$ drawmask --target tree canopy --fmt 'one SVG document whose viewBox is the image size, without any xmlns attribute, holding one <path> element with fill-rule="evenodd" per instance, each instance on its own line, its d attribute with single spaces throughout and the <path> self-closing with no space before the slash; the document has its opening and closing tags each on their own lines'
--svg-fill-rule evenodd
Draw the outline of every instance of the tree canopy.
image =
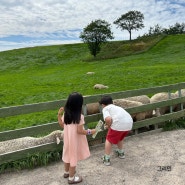
<svg viewBox="0 0 185 185">
<path fill-rule="evenodd" d="M 155 25 L 148 30 L 148 33 L 145 33 L 142 37 L 150 36 L 155 35 L 167 34 L 169 35 L 180 34 L 184 34 L 185 32 L 185 23 L 181 23 L 181 24 L 177 22 L 178 23 L 176 23 L 173 25 L 169 25 L 169 28 L 162 28 L 159 24 Z M 139 38 L 141 38 L 140 36 Z"/>
<path fill-rule="evenodd" d="M 81 32 L 80 37 L 83 41 L 83 42 L 88 44 L 88 48 L 89 48 L 91 54 L 95 57 L 100 52 L 101 48 L 101 44 L 107 42 L 108 39 L 113 39 L 113 33 L 111 31 L 110 24 L 104 20 L 102 20 L 98 19 L 98 20 L 93 21 L 89 24 L 83 29 L 83 32 Z"/>
<path fill-rule="evenodd" d="M 138 30 L 144 27 L 143 21 L 144 17 L 144 16 L 141 12 L 137 11 L 130 11 L 125 14 L 121 15 L 122 16 L 115 21 L 114 20 L 114 24 L 118 25 L 118 27 L 119 27 L 123 30 L 127 30 L 129 32 L 130 36 L 130 41 L 131 39 L 132 30 Z"/>
</svg>

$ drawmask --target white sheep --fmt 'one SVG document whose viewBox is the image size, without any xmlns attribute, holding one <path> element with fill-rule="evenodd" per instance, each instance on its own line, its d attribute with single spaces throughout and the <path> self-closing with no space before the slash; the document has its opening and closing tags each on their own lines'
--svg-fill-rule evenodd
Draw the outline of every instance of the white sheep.
<svg viewBox="0 0 185 185">
<path fill-rule="evenodd" d="M 181 97 L 184 97 L 185 95 L 185 89 L 181 89 Z M 177 111 L 181 110 L 181 104 L 178 104 L 175 110 L 176 111 Z M 177 91 L 174 93 L 178 99 L 179 96 L 179 91 Z M 183 108 L 185 108 L 185 101 L 182 105 L 183 105 Z"/>
<path fill-rule="evenodd" d="M 143 103 L 135 101 L 132 101 L 124 99 L 115 99 L 113 100 L 113 104 L 114 104 L 121 107 L 125 109 L 128 108 L 135 107 L 143 105 Z M 131 114 L 132 117 L 134 121 L 137 121 L 144 120 L 146 116 L 146 112 L 141 112 L 139 113 L 135 113 Z"/>
<path fill-rule="evenodd" d="M 95 84 L 94 87 L 94 89 L 105 89 L 109 88 L 109 87 L 102 84 Z"/>
<path fill-rule="evenodd" d="M 150 98 L 146 95 L 139 95 L 141 96 L 137 96 L 125 98 L 127 100 L 141 102 L 143 104 L 149 104 L 150 102 Z M 146 112 L 145 118 L 151 118 L 153 115 L 152 116 L 153 110 L 149 110 L 147 111 Z"/>
<path fill-rule="evenodd" d="M 139 95 L 141 96 L 136 96 L 125 98 L 126 100 L 135 101 L 142 102 L 140 103 L 146 104 L 150 103 L 150 98 L 146 95 Z"/>
<path fill-rule="evenodd" d="M 162 92 L 160 93 L 154 94 L 150 99 L 150 103 L 154 103 L 167 100 L 169 99 L 169 94 L 166 92 Z M 157 116 L 165 114 L 170 112 L 170 106 L 164 106 L 166 107 L 156 108 L 154 111 L 154 116 Z M 171 93 L 171 99 L 177 98 L 177 95 L 175 93 Z M 174 106 L 173 105 L 172 110 L 175 110 L 176 108 L 176 106 Z"/>
<path fill-rule="evenodd" d="M 181 89 L 181 96 L 184 97 L 185 95 L 185 89 Z M 175 93 L 175 94 L 179 95 L 177 90 Z"/>
<path fill-rule="evenodd" d="M 60 130 L 56 130 L 47 135 L 43 137 L 38 138 L 32 137 L 25 137 L 9 140 L 0 142 L 0 154 L 11 152 L 19 150 L 24 149 L 31 147 L 48 143 L 55 142 L 56 142 L 58 145 L 60 141 L 63 140 L 63 131 Z"/>
<path fill-rule="evenodd" d="M 96 103 L 92 103 L 86 104 L 87 115 L 90 115 L 100 113 L 100 106 L 98 102 L 94 102 Z"/>
<path fill-rule="evenodd" d="M 92 75 L 96 73 L 94 72 L 88 72 L 85 74 L 90 75 Z"/>
</svg>

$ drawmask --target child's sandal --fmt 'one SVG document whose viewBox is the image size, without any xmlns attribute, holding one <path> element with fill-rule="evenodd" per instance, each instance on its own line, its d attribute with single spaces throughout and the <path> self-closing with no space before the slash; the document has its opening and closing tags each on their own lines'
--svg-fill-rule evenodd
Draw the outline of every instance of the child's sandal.
<svg viewBox="0 0 185 185">
<path fill-rule="evenodd" d="M 68 180 L 68 184 L 76 184 L 82 182 L 82 177 L 80 176 L 74 176 L 73 180 Z"/>
<path fill-rule="evenodd" d="M 66 178 L 70 177 L 69 176 L 69 172 L 65 172 L 67 173 L 64 173 L 63 177 Z M 75 172 L 76 174 L 76 171 Z"/>
</svg>

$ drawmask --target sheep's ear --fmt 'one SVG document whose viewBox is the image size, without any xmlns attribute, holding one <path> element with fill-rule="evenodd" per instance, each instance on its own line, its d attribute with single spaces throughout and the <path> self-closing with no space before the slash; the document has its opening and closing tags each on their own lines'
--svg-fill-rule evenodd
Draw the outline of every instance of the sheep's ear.
<svg viewBox="0 0 185 185">
<path fill-rule="evenodd" d="M 60 142 L 60 141 L 59 137 L 56 137 L 56 143 L 59 144 Z"/>
</svg>

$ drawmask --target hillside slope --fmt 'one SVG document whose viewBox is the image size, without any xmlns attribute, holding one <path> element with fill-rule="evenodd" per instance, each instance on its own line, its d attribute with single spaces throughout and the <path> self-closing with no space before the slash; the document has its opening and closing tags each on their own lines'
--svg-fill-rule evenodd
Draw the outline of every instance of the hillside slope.
<svg viewBox="0 0 185 185">
<path fill-rule="evenodd" d="M 3 52 L 0 52 L 0 72 L 0 92 L 1 102 L 0 107 L 46 101 L 50 101 L 67 97 L 68 94 L 73 91 L 78 91 L 85 95 L 122 91 L 130 89 L 135 89 L 170 84 L 185 81 L 185 74 L 184 70 L 185 66 L 185 35 L 174 35 L 172 36 L 167 36 L 146 52 L 135 55 L 130 55 L 122 57 L 102 60 L 97 60 L 90 62 L 84 62 L 84 60 L 90 56 L 87 46 L 84 44 L 76 44 L 55 46 L 51 46 L 28 48 L 21 49 Z M 93 86 L 97 83 L 105 84 L 109 86 L 109 89 L 101 90 L 101 91 L 93 89 Z M 89 71 L 94 71 L 96 75 L 90 76 L 85 75 Z"/>
</svg>

